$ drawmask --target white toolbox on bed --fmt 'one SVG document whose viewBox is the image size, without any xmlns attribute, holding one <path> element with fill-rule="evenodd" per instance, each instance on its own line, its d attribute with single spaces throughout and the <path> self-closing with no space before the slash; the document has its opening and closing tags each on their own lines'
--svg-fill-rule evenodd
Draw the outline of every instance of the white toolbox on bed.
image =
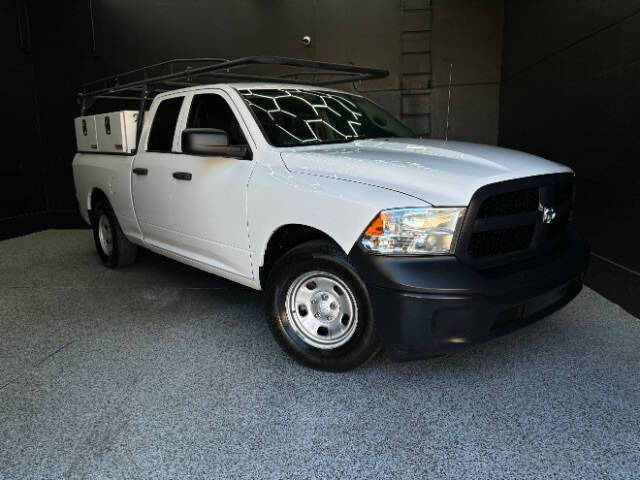
<svg viewBox="0 0 640 480">
<path fill-rule="evenodd" d="M 98 151 L 106 153 L 133 153 L 136 147 L 136 136 L 138 112 L 131 110 L 126 110 L 95 115 L 96 126 L 98 145 Z"/>
<path fill-rule="evenodd" d="M 116 153 L 129 154 L 134 152 L 136 147 L 136 139 L 138 111 L 130 110 L 125 110 L 75 118 L 76 136 L 78 151 L 102 153 Z"/>
<path fill-rule="evenodd" d="M 95 119 L 94 116 L 83 116 L 74 119 L 77 148 L 77 151 L 82 152 L 97 152 L 98 148 Z"/>
</svg>

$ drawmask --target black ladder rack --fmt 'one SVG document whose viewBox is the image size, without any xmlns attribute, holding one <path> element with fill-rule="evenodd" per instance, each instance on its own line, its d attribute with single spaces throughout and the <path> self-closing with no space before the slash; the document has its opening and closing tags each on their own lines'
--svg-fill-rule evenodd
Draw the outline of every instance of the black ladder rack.
<svg viewBox="0 0 640 480">
<path fill-rule="evenodd" d="M 277 56 L 250 56 L 232 60 L 221 58 L 185 58 L 169 60 L 85 83 L 78 95 L 82 115 L 98 99 L 127 100 L 139 100 L 139 109 L 137 139 L 140 136 L 146 102 L 158 94 L 163 92 L 191 86 L 209 84 L 222 81 L 246 81 L 277 82 L 323 86 L 388 77 L 389 71 L 352 65 L 331 63 Z M 307 69 L 303 71 L 289 72 L 278 76 L 237 72 L 238 68 L 257 65 L 270 65 Z M 312 79 L 300 81 L 300 76 Z"/>
<path fill-rule="evenodd" d="M 85 83 L 77 96 L 83 110 L 87 108 L 97 99 L 139 100 L 143 95 L 148 97 L 162 92 L 190 86 L 207 84 L 223 81 L 246 81 L 279 82 L 324 86 L 387 77 L 389 71 L 352 65 L 339 64 L 276 56 L 251 56 L 232 60 L 220 58 L 193 58 L 175 59 L 147 66 Z M 231 71 L 239 68 L 256 65 L 275 65 L 279 66 L 305 68 L 307 71 L 291 72 L 278 76 L 253 74 Z M 298 76 L 311 77 L 334 77 L 328 79 L 300 80 Z"/>
</svg>

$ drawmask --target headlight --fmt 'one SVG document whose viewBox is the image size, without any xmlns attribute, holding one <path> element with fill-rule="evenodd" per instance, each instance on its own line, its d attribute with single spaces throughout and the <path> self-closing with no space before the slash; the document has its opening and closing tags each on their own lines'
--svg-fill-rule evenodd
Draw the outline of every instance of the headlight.
<svg viewBox="0 0 640 480">
<path fill-rule="evenodd" d="M 393 255 L 440 255 L 453 253 L 458 234 L 464 217 L 465 208 L 433 208 L 415 207 L 384 210 L 373 220 L 363 235 L 361 241 L 362 246 L 367 250 L 373 253 Z"/>
</svg>

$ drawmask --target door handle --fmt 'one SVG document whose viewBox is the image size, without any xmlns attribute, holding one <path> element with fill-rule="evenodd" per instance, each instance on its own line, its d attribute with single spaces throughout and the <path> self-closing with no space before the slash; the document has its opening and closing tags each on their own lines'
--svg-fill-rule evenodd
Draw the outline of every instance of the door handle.
<svg viewBox="0 0 640 480">
<path fill-rule="evenodd" d="M 135 168 L 131 171 L 135 174 L 138 175 L 147 175 L 148 173 L 148 169 L 146 168 Z"/>
<path fill-rule="evenodd" d="M 190 181 L 192 178 L 192 174 L 189 172 L 174 172 L 173 174 L 173 178 L 175 178 L 179 180 L 183 180 Z"/>
</svg>

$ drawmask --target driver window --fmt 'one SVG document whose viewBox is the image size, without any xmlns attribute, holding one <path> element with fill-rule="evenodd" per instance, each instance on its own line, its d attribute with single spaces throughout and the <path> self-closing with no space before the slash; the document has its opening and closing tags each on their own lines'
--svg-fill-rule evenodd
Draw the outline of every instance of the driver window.
<svg viewBox="0 0 640 480">
<path fill-rule="evenodd" d="M 246 140 L 237 120 L 226 100 L 219 95 L 215 94 L 197 94 L 193 98 L 187 123 L 187 128 L 213 128 L 223 130 L 228 133 L 229 145 L 247 145 Z"/>
</svg>

